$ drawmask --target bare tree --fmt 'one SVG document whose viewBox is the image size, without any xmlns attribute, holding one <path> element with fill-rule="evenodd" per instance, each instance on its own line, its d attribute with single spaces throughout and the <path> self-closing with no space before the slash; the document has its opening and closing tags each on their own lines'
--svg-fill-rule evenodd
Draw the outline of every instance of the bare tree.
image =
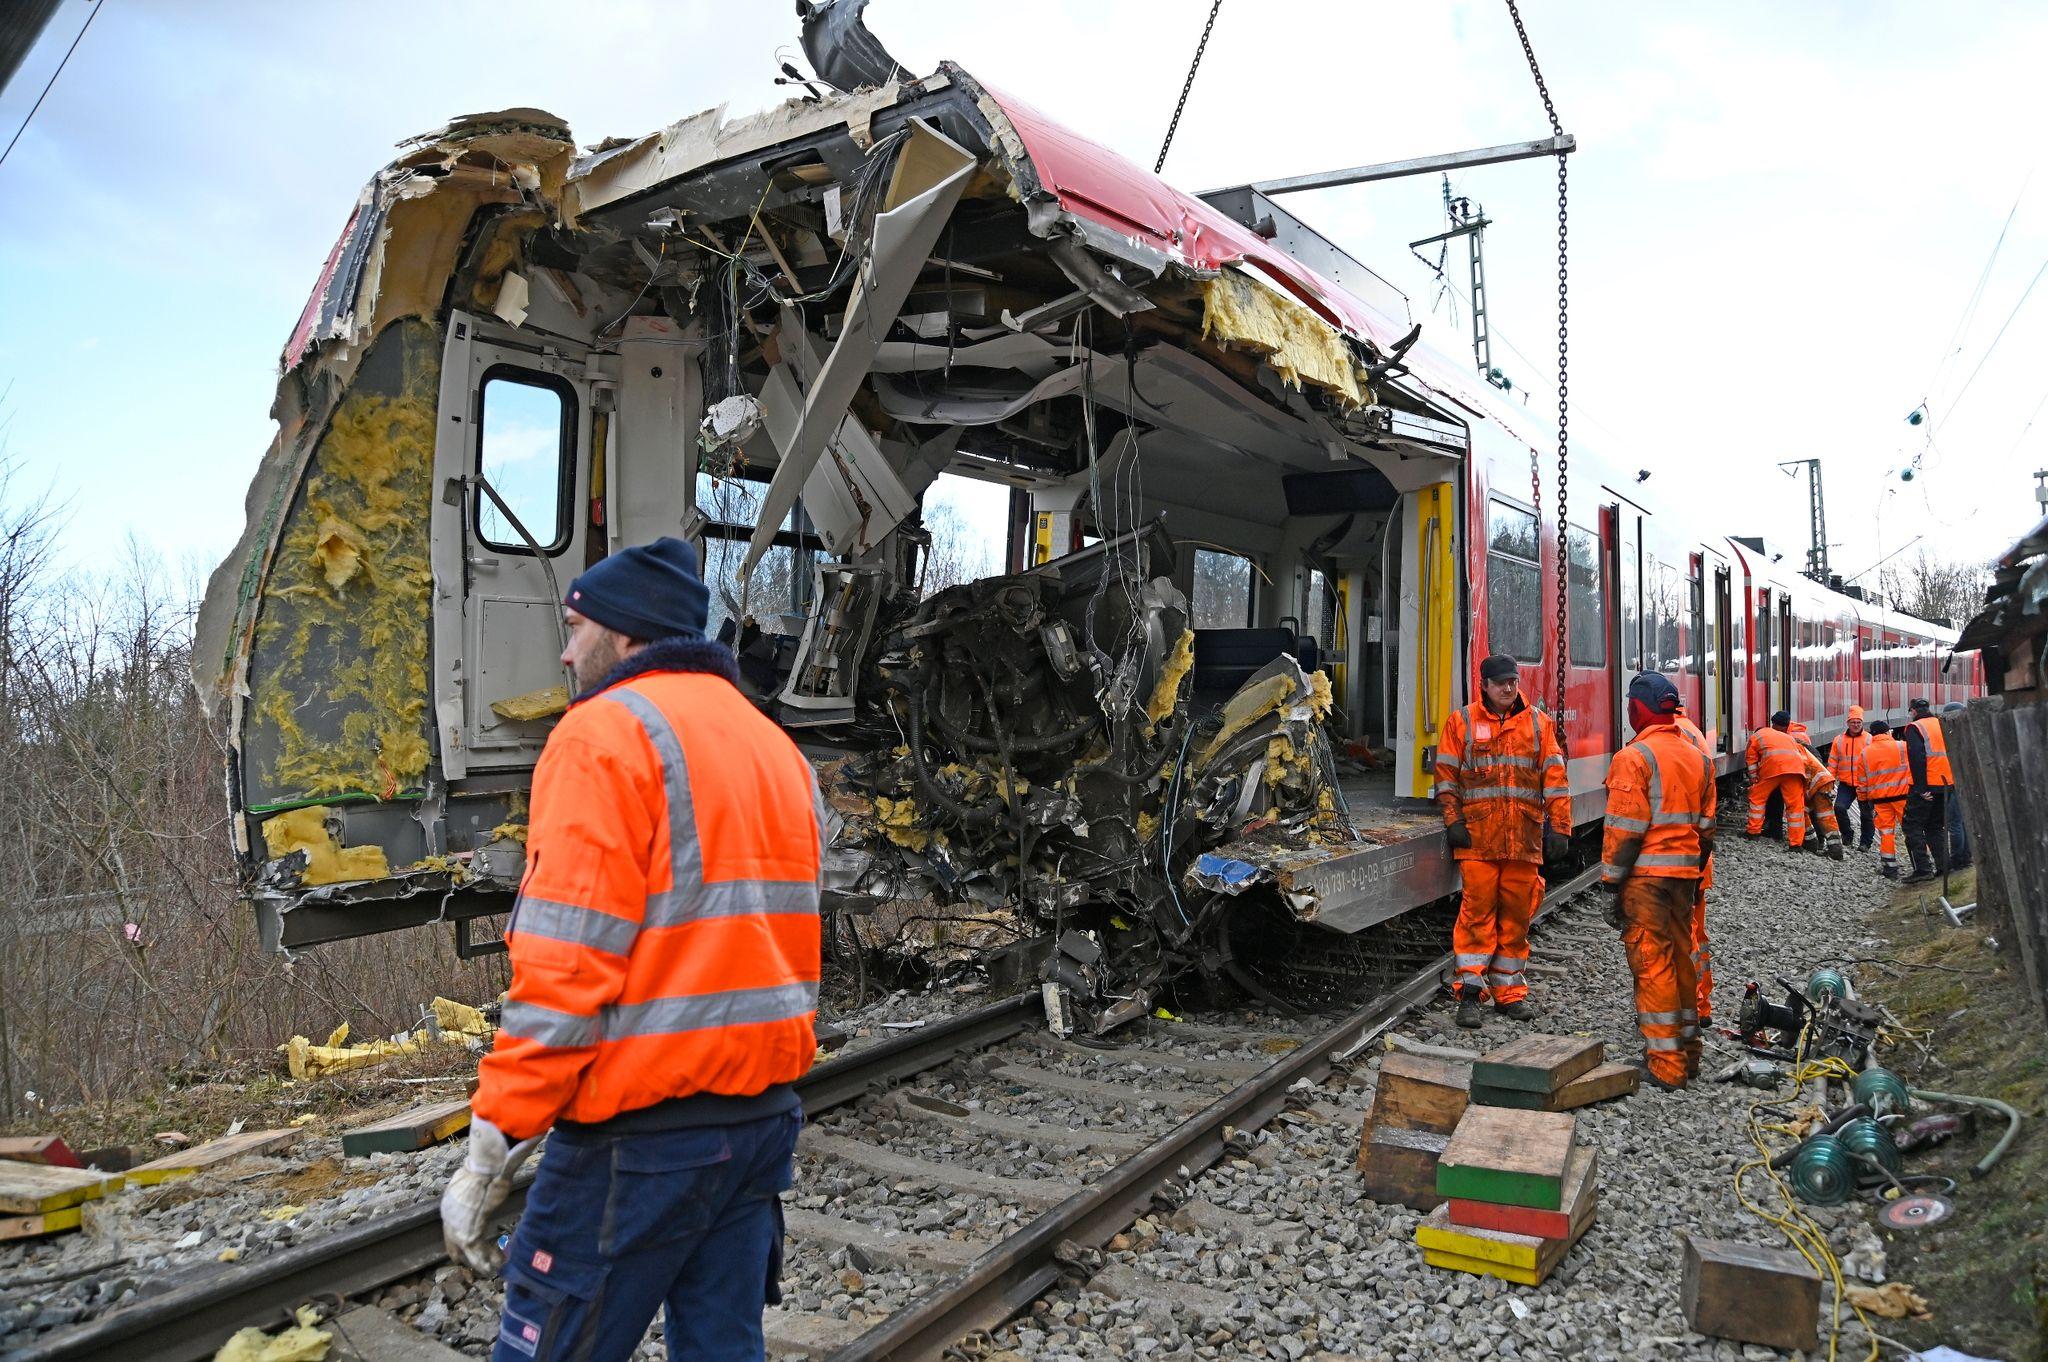
<svg viewBox="0 0 2048 1362">
<path fill-rule="evenodd" d="M 1993 574 L 1990 563 L 1944 559 L 1922 548 L 1912 559 L 1897 560 L 1879 570 L 1879 592 L 1894 608 L 1919 618 L 1958 628 L 1981 609 Z"/>
</svg>

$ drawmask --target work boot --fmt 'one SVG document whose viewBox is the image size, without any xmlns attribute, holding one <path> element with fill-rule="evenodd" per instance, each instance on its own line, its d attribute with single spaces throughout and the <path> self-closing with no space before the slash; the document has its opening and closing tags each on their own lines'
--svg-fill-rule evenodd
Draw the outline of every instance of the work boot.
<svg viewBox="0 0 2048 1362">
<path fill-rule="evenodd" d="M 1923 869 L 1916 867 L 1911 874 L 1907 875 L 1901 883 L 1911 885 L 1930 882 L 1940 877 L 1931 869 Z"/>
<path fill-rule="evenodd" d="M 1901 878 L 1898 867 L 1893 864 L 1885 864 L 1880 867 L 1882 876 L 1888 880 L 1897 881 Z"/>
<path fill-rule="evenodd" d="M 1454 1024 L 1463 1029 L 1479 1029 L 1484 1025 L 1480 1005 L 1481 994 L 1479 989 L 1464 985 L 1459 992 L 1459 1003 Z"/>
<path fill-rule="evenodd" d="M 1845 860 L 1845 847 L 1839 838 L 1831 837 L 1826 840 L 1824 851 L 1828 857 L 1838 862 Z"/>
<path fill-rule="evenodd" d="M 1741 835 L 1748 840 L 1756 840 L 1760 838 L 1762 834 L 1758 831 L 1753 831 L 1745 829 Z"/>
<path fill-rule="evenodd" d="M 1644 1085 L 1651 1086 L 1666 1092 L 1684 1091 L 1685 1082 L 1673 1083 L 1658 1076 L 1644 1061 L 1638 1060 L 1631 1065 L 1638 1070 L 1642 1076 L 1641 1081 Z"/>
<path fill-rule="evenodd" d="M 1535 1010 L 1524 1000 L 1517 1000 L 1511 1003 L 1496 1005 L 1497 1014 L 1511 1021 L 1526 1022 L 1535 1019 Z"/>
<path fill-rule="evenodd" d="M 1802 853 L 1807 849 L 1803 841 L 1801 842 L 1788 842 L 1784 845 L 1786 850 L 1793 853 Z"/>
</svg>

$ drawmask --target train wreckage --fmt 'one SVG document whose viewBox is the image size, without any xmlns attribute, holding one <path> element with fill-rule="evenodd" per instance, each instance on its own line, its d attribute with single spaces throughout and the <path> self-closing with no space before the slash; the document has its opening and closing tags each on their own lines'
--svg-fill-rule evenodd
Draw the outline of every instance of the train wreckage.
<svg viewBox="0 0 2048 1362">
<path fill-rule="evenodd" d="M 577 149 L 565 124 L 533 108 L 463 117 L 410 143 L 363 191 L 283 352 L 274 441 L 250 489 L 244 538 L 210 583 L 195 651 L 199 687 L 227 736 L 235 849 L 267 942 L 281 949 L 426 923 L 503 913 L 523 869 L 523 794 L 568 683 L 558 664 L 561 587 L 604 553 L 667 533 L 695 539 L 748 688 L 816 762 L 832 816 L 826 887 L 838 930 L 878 951 L 984 941 L 937 920 L 1023 940 L 1061 1026 L 1096 1032 L 1153 1009 L 1176 978 L 1239 976 L 1247 922 L 1344 935 L 1445 895 L 1456 882 L 1428 796 L 1434 729 L 1469 671 L 1462 571 L 1481 449 L 1523 471 L 1542 433 L 1425 345 L 1400 293 L 1252 188 L 1185 194 L 949 63 L 920 79 L 894 65 L 840 5 L 857 41 L 806 32 L 813 64 L 832 89 L 744 118 L 713 109 L 648 135 Z M 1007 489 L 1007 571 L 933 591 L 925 494 L 945 477 Z M 1598 781 L 1574 763 L 1574 786 L 1597 816 Z"/>
</svg>

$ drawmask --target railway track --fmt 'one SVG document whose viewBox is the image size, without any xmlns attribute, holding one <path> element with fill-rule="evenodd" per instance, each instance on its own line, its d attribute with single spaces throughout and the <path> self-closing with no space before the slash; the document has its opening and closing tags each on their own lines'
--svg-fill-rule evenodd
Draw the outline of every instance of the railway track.
<svg viewBox="0 0 2048 1362">
<path fill-rule="evenodd" d="M 1196 1027 L 1145 1028 L 1137 1040 L 1100 1049 L 1044 1032 L 1036 995 L 1020 995 L 832 1058 L 799 1084 L 811 1123 L 800 1146 L 798 1188 L 790 1195 L 788 1289 L 830 1277 L 829 1262 L 854 1261 L 892 1284 L 878 1293 L 884 1316 L 857 1324 L 820 1311 L 770 1312 L 771 1348 L 850 1362 L 933 1357 L 995 1328 L 1066 1279 L 1085 1279 L 1104 1245 L 1141 1215 L 1173 1206 L 1196 1177 L 1325 1080 L 1351 1055 L 1436 991 L 1449 960 L 1443 956 L 1388 980 L 1370 1000 L 1321 1032 L 1297 1034 Z M 246 1264 L 224 1267 L 6 1354 L 5 1362 L 149 1359 L 200 1362 L 240 1327 L 281 1325 L 302 1302 L 363 1297 L 444 1264 L 437 1202 L 423 1201 L 406 1210 Z M 1552 889 L 1544 913 L 1593 883 L 1594 869 Z M 507 1228 L 516 1219 L 527 1189 L 523 1179 L 501 1215 Z"/>
</svg>

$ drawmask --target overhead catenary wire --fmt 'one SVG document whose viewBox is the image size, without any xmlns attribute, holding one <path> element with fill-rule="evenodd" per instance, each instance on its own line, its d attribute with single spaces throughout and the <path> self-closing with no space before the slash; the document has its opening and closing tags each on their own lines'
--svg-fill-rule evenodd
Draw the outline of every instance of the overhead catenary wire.
<svg viewBox="0 0 2048 1362">
<path fill-rule="evenodd" d="M 0 151 L 0 165 L 3 165 L 31 123 L 103 6 L 105 0 L 94 0 L 93 7 L 46 84 L 6 147 L 5 151 Z"/>
</svg>

